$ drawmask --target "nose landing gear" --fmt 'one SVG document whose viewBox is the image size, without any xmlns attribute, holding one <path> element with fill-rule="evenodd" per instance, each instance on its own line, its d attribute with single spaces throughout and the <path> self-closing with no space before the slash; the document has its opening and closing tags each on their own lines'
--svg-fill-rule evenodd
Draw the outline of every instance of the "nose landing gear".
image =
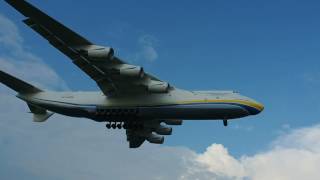
<svg viewBox="0 0 320 180">
<path fill-rule="evenodd" d="M 228 120 L 223 120 L 223 124 L 226 128 L 228 125 Z"/>
</svg>

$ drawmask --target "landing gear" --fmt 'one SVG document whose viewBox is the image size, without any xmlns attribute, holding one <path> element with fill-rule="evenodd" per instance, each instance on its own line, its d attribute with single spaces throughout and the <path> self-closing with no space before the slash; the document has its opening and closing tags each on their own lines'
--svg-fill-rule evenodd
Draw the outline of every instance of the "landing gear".
<svg viewBox="0 0 320 180">
<path fill-rule="evenodd" d="M 223 124 L 226 128 L 228 125 L 228 120 L 223 120 Z"/>
<path fill-rule="evenodd" d="M 120 122 L 108 121 L 106 125 L 106 128 L 109 129 L 135 129 L 137 130 L 144 129 L 144 125 L 140 123 L 135 121 L 131 122 Z"/>
<path fill-rule="evenodd" d="M 110 128 L 115 129 L 119 128 L 118 129 L 124 128 L 125 125 L 121 123 L 113 122 L 107 122 L 106 127 L 108 129 L 112 129 Z"/>
</svg>

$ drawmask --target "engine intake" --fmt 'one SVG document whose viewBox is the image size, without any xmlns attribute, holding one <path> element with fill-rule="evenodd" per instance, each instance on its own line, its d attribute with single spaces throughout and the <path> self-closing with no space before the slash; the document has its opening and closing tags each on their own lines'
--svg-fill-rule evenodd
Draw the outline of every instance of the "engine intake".
<svg viewBox="0 0 320 180">
<path fill-rule="evenodd" d="M 171 135 L 172 133 L 172 128 L 171 127 L 167 127 L 162 125 L 159 125 L 155 130 L 156 133 L 160 135 Z"/>
<path fill-rule="evenodd" d="M 144 72 L 143 68 L 139 66 L 130 65 L 124 64 L 126 65 L 122 65 L 119 69 L 120 75 L 125 76 L 133 77 L 138 78 L 143 78 L 144 74 Z"/>
<path fill-rule="evenodd" d="M 179 119 L 175 120 L 173 119 L 171 120 L 165 120 L 161 121 L 168 125 L 182 125 L 183 121 L 184 120 L 177 120 Z"/>
<path fill-rule="evenodd" d="M 146 138 L 150 143 L 159 144 L 163 144 L 164 140 L 164 137 L 162 136 L 156 135 L 152 133 Z"/>
<path fill-rule="evenodd" d="M 99 60 L 112 59 L 114 55 L 114 49 L 110 47 L 96 46 L 92 46 L 94 47 L 91 47 L 85 50 L 88 57 L 93 59 L 95 60 Z"/>
<path fill-rule="evenodd" d="M 147 87 L 147 91 L 153 93 L 168 93 L 169 89 L 170 89 L 170 85 L 166 82 L 156 81 L 152 81 Z"/>
</svg>

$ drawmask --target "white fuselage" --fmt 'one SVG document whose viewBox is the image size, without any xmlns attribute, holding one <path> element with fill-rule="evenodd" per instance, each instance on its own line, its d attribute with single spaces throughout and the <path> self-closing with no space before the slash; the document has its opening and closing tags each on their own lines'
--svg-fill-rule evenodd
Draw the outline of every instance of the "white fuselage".
<svg viewBox="0 0 320 180">
<path fill-rule="evenodd" d="M 178 89 L 174 89 L 170 93 L 162 94 L 148 94 L 123 97 L 108 97 L 99 92 L 42 92 L 31 95 L 18 95 L 18 97 L 33 105 L 47 109 L 53 112 L 69 116 L 78 117 L 84 117 L 92 119 L 96 121 L 126 121 L 131 118 L 148 119 L 214 119 L 234 119 L 257 114 L 263 110 L 263 105 L 257 102 L 232 91 L 187 91 Z"/>
</svg>

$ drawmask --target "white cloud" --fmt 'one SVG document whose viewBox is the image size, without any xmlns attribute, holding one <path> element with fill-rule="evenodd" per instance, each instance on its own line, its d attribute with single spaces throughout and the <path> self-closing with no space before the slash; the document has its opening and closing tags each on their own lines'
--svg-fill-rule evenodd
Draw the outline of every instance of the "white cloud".
<svg viewBox="0 0 320 180">
<path fill-rule="evenodd" d="M 215 173 L 222 176 L 226 175 L 232 177 L 241 177 L 245 176 L 245 172 L 244 168 L 239 161 L 234 158 L 234 157 L 230 156 L 227 150 L 223 145 L 219 144 L 214 144 L 207 148 L 207 149 L 205 153 L 199 155 L 196 159 L 197 162 L 206 166 L 208 171 Z M 228 172 L 227 174 L 225 173 Z"/>
<path fill-rule="evenodd" d="M 206 172 L 210 172 L 219 176 L 219 178 L 236 179 L 243 179 L 264 180 L 274 179 L 278 180 L 306 179 L 315 180 L 320 178 L 320 172 L 317 170 L 320 165 L 320 144 L 319 140 L 320 136 L 320 124 L 312 127 L 299 129 L 291 131 L 289 134 L 281 136 L 272 143 L 270 149 L 264 152 L 259 153 L 252 156 L 243 156 L 239 159 L 232 157 L 228 152 L 226 148 L 221 145 L 213 144 L 203 154 L 199 154 L 195 161 L 196 161 L 201 169 L 195 170 L 193 169 L 199 179 L 207 179 L 206 177 L 202 178 L 201 175 L 204 171 L 206 176 Z M 190 176 L 194 176 L 196 175 L 190 172 Z"/>
<path fill-rule="evenodd" d="M 0 14 L 0 44 L 11 47 L 14 47 L 15 49 L 19 49 L 22 47 L 20 46 L 23 41 L 21 37 L 15 24 L 10 20 L 4 16 Z"/>
<path fill-rule="evenodd" d="M 314 179 L 320 179 L 320 173 L 317 167 L 320 167 L 320 142 L 318 141 L 320 137 L 320 127 L 318 124 L 317 126 L 295 130 L 287 135 L 280 137 L 272 143 L 272 149 L 263 153 L 257 154 L 251 157 L 245 157 L 241 160 L 247 170 L 248 175 L 254 179 Z"/>
</svg>

